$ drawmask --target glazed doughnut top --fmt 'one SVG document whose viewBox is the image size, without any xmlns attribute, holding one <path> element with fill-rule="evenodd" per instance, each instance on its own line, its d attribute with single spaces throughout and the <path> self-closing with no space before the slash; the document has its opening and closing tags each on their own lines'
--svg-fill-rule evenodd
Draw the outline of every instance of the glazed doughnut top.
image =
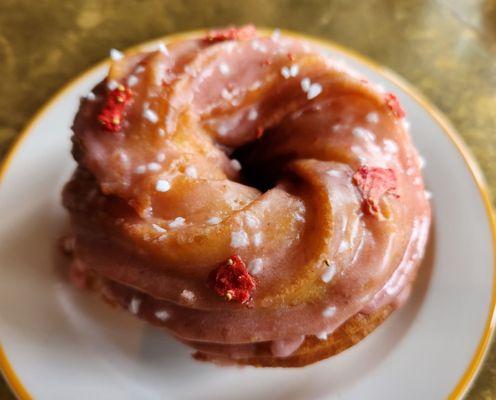
<svg viewBox="0 0 496 400">
<path fill-rule="evenodd" d="M 330 334 L 357 313 L 370 313 L 385 305 L 396 305 L 406 299 L 425 248 L 430 221 L 430 209 L 420 172 L 420 159 L 410 139 L 404 112 L 396 97 L 324 54 L 315 44 L 277 33 L 266 35 L 249 26 L 209 32 L 205 37 L 174 42 L 152 51 L 125 55 L 114 52 L 108 77 L 83 99 L 73 126 L 73 154 L 79 166 L 64 191 L 64 203 L 71 215 L 75 260 L 102 280 L 108 291 L 127 293 L 121 300 L 135 314 L 167 329 L 183 341 L 237 346 L 246 351 L 255 343 L 271 342 L 274 356 L 285 356 L 296 350 L 306 336 Z"/>
</svg>

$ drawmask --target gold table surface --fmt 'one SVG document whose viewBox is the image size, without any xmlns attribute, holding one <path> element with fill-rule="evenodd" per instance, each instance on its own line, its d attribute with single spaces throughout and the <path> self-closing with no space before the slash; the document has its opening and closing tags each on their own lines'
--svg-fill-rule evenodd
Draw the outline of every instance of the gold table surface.
<svg viewBox="0 0 496 400">
<path fill-rule="evenodd" d="M 0 157 L 4 155 L 10 144 L 36 110 L 62 85 L 96 62 L 107 56 L 109 48 L 123 48 L 170 33 L 207 27 L 250 22 L 261 26 L 285 28 L 333 40 L 357 51 L 397 72 L 418 88 L 449 117 L 479 162 L 492 190 L 496 194 L 496 96 L 496 0 L 245 0 L 241 1 L 225 0 L 73 0 L 69 1 L 45 0 L 0 0 Z M 496 399 L 496 345 L 493 345 L 480 373 L 467 397 L 471 399 Z M 0 378 L 0 400 L 13 398 L 4 382 Z"/>
</svg>

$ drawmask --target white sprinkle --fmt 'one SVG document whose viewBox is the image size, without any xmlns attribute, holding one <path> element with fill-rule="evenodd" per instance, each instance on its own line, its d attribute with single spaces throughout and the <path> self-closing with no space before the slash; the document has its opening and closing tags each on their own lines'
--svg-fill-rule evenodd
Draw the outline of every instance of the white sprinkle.
<svg viewBox="0 0 496 400">
<path fill-rule="evenodd" d="M 138 78 L 134 75 L 130 75 L 128 78 L 127 82 L 129 87 L 135 86 L 138 82 Z"/>
<path fill-rule="evenodd" d="M 259 222 L 258 218 L 253 215 L 249 213 L 248 212 L 245 216 L 247 224 L 249 227 L 254 228 L 258 226 L 259 226 L 260 220 Z"/>
<path fill-rule="evenodd" d="M 135 69 L 135 73 L 140 73 L 144 71 L 145 70 L 144 66 L 140 65 Z"/>
<path fill-rule="evenodd" d="M 327 340 L 328 335 L 329 334 L 325 332 L 321 332 L 315 335 L 318 339 L 323 340 Z"/>
<path fill-rule="evenodd" d="M 187 166 L 185 170 L 185 174 L 189 177 L 195 179 L 198 177 L 197 169 L 193 166 Z"/>
<path fill-rule="evenodd" d="M 160 170 L 161 168 L 160 164 L 159 164 L 155 162 L 152 162 L 147 164 L 147 169 L 150 171 L 155 172 Z"/>
<path fill-rule="evenodd" d="M 159 153 L 156 158 L 157 162 L 163 162 L 165 159 L 165 154 L 163 153 Z"/>
<path fill-rule="evenodd" d="M 291 75 L 289 67 L 285 66 L 281 68 L 281 75 L 286 79 L 288 79 Z"/>
<path fill-rule="evenodd" d="M 141 165 L 137 167 L 136 166 L 135 173 L 139 174 L 143 174 L 146 170 L 146 166 L 145 165 Z"/>
<path fill-rule="evenodd" d="M 244 231 L 233 231 L 231 235 L 231 247 L 235 248 L 239 248 L 248 246 L 249 242 L 248 234 Z"/>
<path fill-rule="evenodd" d="M 160 242 L 161 242 L 167 239 L 168 235 L 165 233 L 161 235 L 156 239 Z"/>
<path fill-rule="evenodd" d="M 412 167 L 409 168 L 405 171 L 406 175 L 411 176 L 415 173 L 415 169 Z"/>
<path fill-rule="evenodd" d="M 427 200 L 431 199 L 433 197 L 432 192 L 431 192 L 427 190 L 425 192 L 425 196 Z"/>
<path fill-rule="evenodd" d="M 325 318 L 329 318 L 333 316 L 334 315 L 336 311 L 336 307 L 334 306 L 330 306 L 325 309 L 324 310 L 322 314 Z"/>
<path fill-rule="evenodd" d="M 379 116 L 377 112 L 370 112 L 366 115 L 365 120 L 366 118 L 366 122 L 370 123 L 375 124 L 379 122 Z"/>
<path fill-rule="evenodd" d="M 276 28 L 273 32 L 271 36 L 272 39 L 277 40 L 280 38 L 281 33 L 280 29 Z"/>
<path fill-rule="evenodd" d="M 170 316 L 169 312 L 165 310 L 159 310 L 155 312 L 155 316 L 158 320 L 162 321 L 166 321 Z"/>
<path fill-rule="evenodd" d="M 185 222 L 185 219 L 182 217 L 178 217 L 173 220 L 173 221 L 168 224 L 170 228 L 175 228 L 183 226 Z"/>
<path fill-rule="evenodd" d="M 115 80 L 110 80 L 109 82 L 108 80 L 107 87 L 110 91 L 111 90 L 117 89 L 119 87 L 119 83 Z"/>
<path fill-rule="evenodd" d="M 160 233 L 165 233 L 166 231 L 167 230 L 163 228 L 159 225 L 154 223 L 152 225 L 153 229 Z"/>
<path fill-rule="evenodd" d="M 393 141 L 388 139 L 386 139 L 382 142 L 384 142 L 384 147 L 387 152 L 394 154 L 398 152 L 398 148 L 397 144 Z"/>
<path fill-rule="evenodd" d="M 254 275 L 258 274 L 262 271 L 263 265 L 263 260 L 260 258 L 256 258 L 251 261 L 250 262 L 248 266 L 249 272 Z"/>
<path fill-rule="evenodd" d="M 421 185 L 422 181 L 423 180 L 419 177 L 417 177 L 413 180 L 413 184 L 418 186 Z"/>
<path fill-rule="evenodd" d="M 352 133 L 355 137 L 363 139 L 375 140 L 375 135 L 369 130 L 362 127 L 356 127 L 352 129 Z"/>
<path fill-rule="evenodd" d="M 258 116 L 258 111 L 256 109 L 252 108 L 249 112 L 247 118 L 247 119 L 251 121 L 255 120 Z"/>
<path fill-rule="evenodd" d="M 337 170 L 329 170 L 325 172 L 327 173 L 326 174 L 332 177 L 340 177 L 342 176 L 342 172 Z"/>
<path fill-rule="evenodd" d="M 253 237 L 253 244 L 258 247 L 262 244 L 262 234 L 261 232 L 257 232 Z"/>
<path fill-rule="evenodd" d="M 228 64 L 224 62 L 223 62 L 219 64 L 219 68 L 220 72 L 224 75 L 226 75 L 230 74 L 230 68 Z"/>
<path fill-rule="evenodd" d="M 231 92 L 230 92 L 225 88 L 223 88 L 221 92 L 221 97 L 222 97 L 226 100 L 231 100 L 233 96 Z"/>
<path fill-rule="evenodd" d="M 307 95 L 307 99 L 310 100 L 318 96 L 322 91 L 322 87 L 321 85 L 317 83 L 313 83 L 308 90 Z"/>
<path fill-rule="evenodd" d="M 130 302 L 128 308 L 131 313 L 136 314 L 139 312 L 140 307 L 141 303 L 141 299 L 137 298 L 138 297 L 133 297 Z"/>
<path fill-rule="evenodd" d="M 164 43 L 161 42 L 158 46 L 157 50 L 162 53 L 166 55 L 170 54 L 169 53 L 167 47 Z"/>
<path fill-rule="evenodd" d="M 194 300 L 195 299 L 195 295 L 192 291 L 185 289 L 184 289 L 181 294 L 181 296 L 185 299 L 190 302 Z"/>
<path fill-rule="evenodd" d="M 419 166 L 422 170 L 425 167 L 426 163 L 426 161 L 424 157 L 420 156 L 419 157 Z"/>
<path fill-rule="evenodd" d="M 334 263 L 332 261 L 321 276 L 322 281 L 326 283 L 330 282 L 332 280 L 336 273 L 336 267 Z"/>
<path fill-rule="evenodd" d="M 222 220 L 221 218 L 217 217 L 212 217 L 208 219 L 207 222 L 210 225 L 214 225 L 219 224 Z"/>
<path fill-rule="evenodd" d="M 401 122 L 405 130 L 408 131 L 410 130 L 410 123 L 407 119 L 403 118 Z"/>
<path fill-rule="evenodd" d="M 161 179 L 156 182 L 155 189 L 159 192 L 166 192 L 170 190 L 171 186 L 169 182 L 165 180 Z"/>
<path fill-rule="evenodd" d="M 152 123 L 157 123 L 158 119 L 158 116 L 153 110 L 149 109 L 145 109 L 143 113 L 143 117 Z"/>
<path fill-rule="evenodd" d="M 165 130 L 161 128 L 159 128 L 158 131 L 159 136 L 164 137 L 165 135 Z"/>
<path fill-rule="evenodd" d="M 305 218 L 299 213 L 295 213 L 294 216 L 296 221 L 303 222 L 305 221 Z"/>
<path fill-rule="evenodd" d="M 111 49 L 110 52 L 110 56 L 112 60 L 116 61 L 120 60 L 124 57 L 122 52 L 121 52 L 116 49 Z"/>
<path fill-rule="evenodd" d="M 239 171 L 243 168 L 242 167 L 239 161 L 235 159 L 232 159 L 230 162 L 232 167 L 233 167 L 234 170 Z"/>
<path fill-rule="evenodd" d="M 93 92 L 89 92 L 86 96 L 84 96 L 87 100 L 92 101 L 96 100 L 96 96 Z"/>
<path fill-rule="evenodd" d="M 299 71 L 299 66 L 295 64 L 292 64 L 290 68 L 290 76 L 292 77 L 296 77 L 298 75 Z"/>
<path fill-rule="evenodd" d="M 348 242 L 346 241 L 342 241 L 340 244 L 338 251 L 340 253 L 345 251 L 349 249 L 350 246 Z"/>
<path fill-rule="evenodd" d="M 302 79 L 300 83 L 301 87 L 304 92 L 308 92 L 311 86 L 311 82 L 309 78 L 307 77 L 306 77 Z"/>
</svg>

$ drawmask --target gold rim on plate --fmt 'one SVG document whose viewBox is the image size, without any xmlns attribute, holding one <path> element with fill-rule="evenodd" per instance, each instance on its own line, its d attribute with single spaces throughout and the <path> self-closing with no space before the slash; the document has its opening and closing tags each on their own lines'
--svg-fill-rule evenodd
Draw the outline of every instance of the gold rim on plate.
<svg viewBox="0 0 496 400">
<path fill-rule="evenodd" d="M 475 378 L 485 356 L 493 334 L 496 322 L 496 225 L 491 204 L 488 188 L 482 173 L 470 152 L 454 128 L 445 116 L 421 94 L 405 80 L 393 72 L 358 53 L 330 40 L 322 39 L 291 31 L 281 30 L 284 35 L 296 38 L 300 38 L 332 50 L 336 50 L 363 64 L 392 82 L 409 95 L 426 110 L 439 125 L 459 151 L 475 182 L 486 210 L 492 236 L 493 246 L 493 279 L 490 309 L 482 336 L 469 364 L 448 397 L 449 400 L 461 398 L 466 392 Z M 110 61 L 107 59 L 90 68 L 58 90 L 36 113 L 28 122 L 11 147 L 0 166 L 0 185 L 9 166 L 24 140 L 29 134 L 33 127 L 43 116 L 46 110 L 77 84 Z M 0 368 L 3 375 L 16 397 L 22 400 L 29 400 L 33 399 L 19 378 L 8 359 L 0 341 Z M 201 36 L 205 34 L 206 30 L 196 30 L 169 35 L 134 46 L 125 51 L 126 53 L 138 51 L 161 42 L 167 43 Z M 269 34 L 274 29 L 262 28 L 256 28 L 260 33 Z"/>
</svg>

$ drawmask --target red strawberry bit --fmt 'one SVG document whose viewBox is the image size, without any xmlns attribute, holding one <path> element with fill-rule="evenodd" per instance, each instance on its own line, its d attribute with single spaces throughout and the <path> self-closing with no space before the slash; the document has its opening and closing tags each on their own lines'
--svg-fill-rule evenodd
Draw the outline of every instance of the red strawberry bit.
<svg viewBox="0 0 496 400">
<path fill-rule="evenodd" d="M 253 278 L 248 272 L 245 264 L 238 255 L 233 255 L 211 272 L 208 278 L 208 285 L 215 293 L 229 301 L 235 301 L 241 304 L 245 304 L 251 299 L 251 295 L 256 286 Z"/>
<path fill-rule="evenodd" d="M 234 40 L 248 40 L 253 39 L 256 35 L 256 28 L 251 24 L 249 24 L 238 28 L 233 26 L 222 29 L 216 29 L 208 31 L 204 39 L 207 43 L 214 43 L 223 41 Z"/>
<path fill-rule="evenodd" d="M 379 207 L 379 203 L 383 195 L 390 194 L 399 197 L 395 192 L 397 185 L 397 181 L 394 169 L 375 167 L 361 166 L 356 172 L 353 177 L 353 182 L 357 187 L 361 193 L 363 200 L 363 206 L 364 212 L 382 219 L 382 215 Z"/>
<path fill-rule="evenodd" d="M 262 126 L 258 126 L 258 127 L 255 134 L 256 139 L 258 139 L 262 137 L 264 133 L 264 127 Z"/>
<path fill-rule="evenodd" d="M 399 101 L 396 96 L 392 93 L 388 92 L 385 96 L 385 100 L 386 104 L 388 107 L 397 118 L 402 118 L 406 115 L 404 110 L 400 104 Z"/>
<path fill-rule="evenodd" d="M 109 92 L 105 104 L 98 117 L 98 120 L 108 132 L 118 132 L 121 130 L 123 117 L 126 106 L 131 99 L 131 91 L 122 85 L 119 85 L 119 87 Z"/>
<path fill-rule="evenodd" d="M 270 59 L 265 59 L 261 61 L 261 65 L 264 66 L 270 66 L 272 63 Z"/>
<path fill-rule="evenodd" d="M 293 53 L 287 53 L 287 56 L 290 61 L 294 61 L 295 59 L 295 57 Z"/>
</svg>

